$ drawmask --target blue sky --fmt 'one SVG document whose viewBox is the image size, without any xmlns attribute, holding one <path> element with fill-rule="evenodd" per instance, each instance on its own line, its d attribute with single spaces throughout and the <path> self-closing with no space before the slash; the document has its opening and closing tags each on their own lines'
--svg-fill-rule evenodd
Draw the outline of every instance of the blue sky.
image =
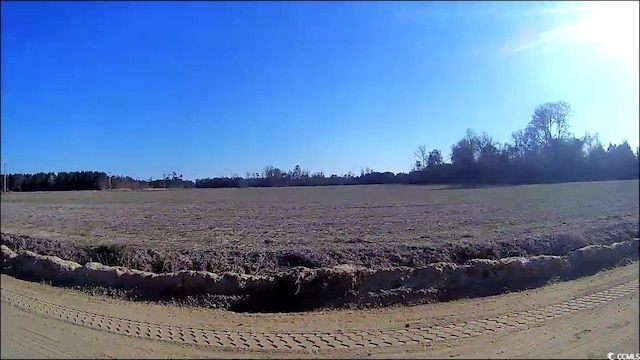
<svg viewBox="0 0 640 360">
<path fill-rule="evenodd" d="M 298 3 L 146 2 L 2 2 L 1 157 L 11 172 L 99 170 L 145 178 L 174 170 L 189 178 L 260 172 L 267 164 L 290 170 L 297 164 L 310 170 L 341 174 L 365 167 L 396 172 L 410 170 L 416 147 L 439 148 L 447 157 L 451 145 L 464 135 L 466 128 L 489 132 L 499 142 L 509 141 L 512 132 L 525 126 L 537 104 L 565 99 L 575 108 L 570 130 L 579 135 L 598 132 L 603 143 L 627 139 L 634 149 L 638 144 L 638 3 L 498 2 L 302 2 Z"/>
</svg>

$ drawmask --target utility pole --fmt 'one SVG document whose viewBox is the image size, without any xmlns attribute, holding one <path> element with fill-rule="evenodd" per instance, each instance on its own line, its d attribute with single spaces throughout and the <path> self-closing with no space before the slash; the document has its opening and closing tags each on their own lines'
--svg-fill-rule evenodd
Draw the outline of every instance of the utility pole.
<svg viewBox="0 0 640 360">
<path fill-rule="evenodd" d="M 109 179 L 108 184 L 108 189 L 112 189 L 112 179 L 111 172 L 108 172 Z"/>
<path fill-rule="evenodd" d="M 3 186 L 4 193 L 7 193 L 7 176 L 6 163 L 4 163 L 4 168 L 3 173 L 4 177 Z"/>
<path fill-rule="evenodd" d="M 166 189 L 166 174 L 163 173 L 163 188 Z"/>
</svg>

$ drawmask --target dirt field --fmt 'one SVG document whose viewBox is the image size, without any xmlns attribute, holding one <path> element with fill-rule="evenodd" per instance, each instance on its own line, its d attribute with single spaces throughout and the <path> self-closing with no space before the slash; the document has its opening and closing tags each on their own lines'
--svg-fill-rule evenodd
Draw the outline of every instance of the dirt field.
<svg viewBox="0 0 640 360">
<path fill-rule="evenodd" d="M 637 236 L 639 219 L 638 181 L 604 182 L 466 189 L 417 186 L 364 186 L 244 189 L 112 192 L 13 193 L 2 197 L 2 242 L 16 249 L 27 249 L 58 256 L 82 263 L 90 260 L 154 271 L 186 269 L 217 271 L 231 270 L 243 273 L 269 273 L 300 265 L 310 267 L 329 266 L 346 263 L 375 267 L 388 266 L 417 266 L 438 261 L 463 262 L 471 257 L 496 258 L 508 256 L 545 254 L 560 255 L 590 243 L 608 243 Z"/>
</svg>

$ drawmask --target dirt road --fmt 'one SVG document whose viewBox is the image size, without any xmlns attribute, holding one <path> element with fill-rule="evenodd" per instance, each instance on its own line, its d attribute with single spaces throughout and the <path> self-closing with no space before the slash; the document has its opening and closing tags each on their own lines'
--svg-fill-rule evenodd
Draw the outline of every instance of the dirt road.
<svg viewBox="0 0 640 360">
<path fill-rule="evenodd" d="M 638 294 L 638 262 L 631 265 L 570 282 L 560 283 L 534 290 L 491 297 L 411 307 L 401 307 L 384 309 L 281 314 L 245 314 L 120 301 L 18 280 L 2 275 L 1 358 L 50 357 L 60 358 L 117 357 L 383 357 L 509 357 L 606 358 L 607 353 L 639 353 Z"/>
</svg>

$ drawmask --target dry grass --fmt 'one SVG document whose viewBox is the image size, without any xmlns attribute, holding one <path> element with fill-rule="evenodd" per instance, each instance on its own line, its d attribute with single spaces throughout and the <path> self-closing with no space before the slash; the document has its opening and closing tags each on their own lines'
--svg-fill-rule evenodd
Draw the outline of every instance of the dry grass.
<svg viewBox="0 0 640 360">
<path fill-rule="evenodd" d="M 191 256 L 191 260 L 176 260 L 179 267 L 216 269 L 241 267 L 248 273 L 295 265 L 317 266 L 345 262 L 374 266 L 393 265 L 412 265 L 445 259 L 463 261 L 467 257 L 492 257 L 530 253 L 565 252 L 581 244 L 607 242 L 637 232 L 639 220 L 638 181 L 603 182 L 464 189 L 418 186 L 365 186 L 155 191 L 105 192 L 15 193 L 2 197 L 2 233 L 57 240 L 83 248 L 99 245 L 122 245 L 139 249 L 153 249 L 157 253 Z M 199 252 L 219 259 L 195 260 L 193 254 Z M 460 247 L 469 250 L 460 254 Z M 242 253 L 243 260 L 235 259 Z"/>
</svg>

